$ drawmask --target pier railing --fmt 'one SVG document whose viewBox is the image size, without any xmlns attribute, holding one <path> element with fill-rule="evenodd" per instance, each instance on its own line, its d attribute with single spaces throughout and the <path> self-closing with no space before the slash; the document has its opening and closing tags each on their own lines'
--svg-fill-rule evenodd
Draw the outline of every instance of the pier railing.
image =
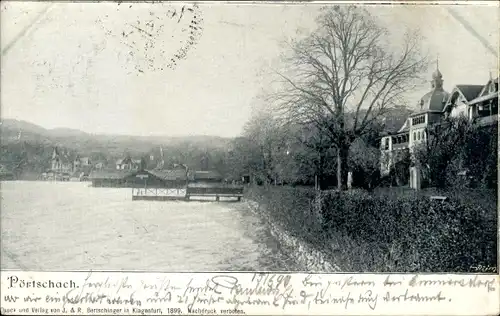
<svg viewBox="0 0 500 316">
<path fill-rule="evenodd" d="M 186 195 L 186 189 L 184 188 L 132 188 L 132 196 L 174 196 L 185 197 Z"/>
<path fill-rule="evenodd" d="M 243 187 L 228 186 L 210 187 L 192 187 L 189 186 L 181 188 L 132 188 L 132 200 L 188 200 L 192 197 L 205 198 L 214 198 L 218 202 L 222 198 L 236 198 L 239 202 L 243 196 Z"/>
</svg>

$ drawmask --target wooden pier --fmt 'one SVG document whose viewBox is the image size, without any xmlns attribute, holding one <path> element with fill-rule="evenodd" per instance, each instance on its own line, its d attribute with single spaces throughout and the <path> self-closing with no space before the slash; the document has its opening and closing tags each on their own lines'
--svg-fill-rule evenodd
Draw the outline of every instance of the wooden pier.
<svg viewBox="0 0 500 316">
<path fill-rule="evenodd" d="M 208 199 L 214 201 L 221 201 L 221 198 L 234 198 L 240 201 L 243 196 L 243 187 L 239 186 L 200 187 L 192 187 L 189 186 L 181 188 L 132 188 L 132 200 L 161 201 L 184 201 L 197 200 L 201 199 L 206 201 Z"/>
<path fill-rule="evenodd" d="M 238 201 L 241 201 L 241 197 L 243 196 L 243 186 L 231 186 L 209 187 L 193 187 L 187 186 L 186 198 L 188 201 L 192 197 L 211 197 L 215 198 L 215 201 L 220 201 L 220 198 L 237 198 Z"/>
</svg>

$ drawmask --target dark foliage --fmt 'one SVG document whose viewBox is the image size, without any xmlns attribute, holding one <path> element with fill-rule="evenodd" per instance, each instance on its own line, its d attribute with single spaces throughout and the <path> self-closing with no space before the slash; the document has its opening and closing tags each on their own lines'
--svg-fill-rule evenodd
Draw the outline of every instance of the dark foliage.
<svg viewBox="0 0 500 316">
<path fill-rule="evenodd" d="M 454 187 L 468 187 L 497 188 L 497 171 L 498 143 L 497 137 L 498 129 L 496 125 L 487 127 L 472 123 L 464 118 L 448 118 L 441 123 L 428 129 L 428 142 L 415 151 L 415 163 L 420 165 L 424 171 L 425 185 L 439 188 Z"/>
<path fill-rule="evenodd" d="M 497 225 L 495 208 L 468 202 L 462 199 L 453 198 L 448 202 L 431 201 L 428 197 L 414 194 L 392 196 L 380 194 L 371 194 L 364 191 L 353 191 L 341 194 L 335 192 L 323 193 L 320 204 L 323 221 L 314 212 L 315 198 L 314 191 L 304 189 L 260 187 L 251 190 L 253 198 L 262 203 L 266 212 L 286 230 L 321 249 L 346 271 L 367 272 L 470 272 L 473 265 L 496 266 Z"/>
</svg>

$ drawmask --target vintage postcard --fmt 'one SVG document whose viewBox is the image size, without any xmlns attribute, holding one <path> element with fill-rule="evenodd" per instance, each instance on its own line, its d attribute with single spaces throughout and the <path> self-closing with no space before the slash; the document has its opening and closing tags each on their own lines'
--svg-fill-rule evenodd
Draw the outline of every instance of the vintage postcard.
<svg viewBox="0 0 500 316">
<path fill-rule="evenodd" d="M 12 315 L 499 315 L 500 300 L 498 260 L 498 109 L 500 10 L 498 2 L 391 2 L 236 2 L 102 2 L 2 1 L 1 6 L 0 216 L 1 238 L 1 314 Z"/>
</svg>

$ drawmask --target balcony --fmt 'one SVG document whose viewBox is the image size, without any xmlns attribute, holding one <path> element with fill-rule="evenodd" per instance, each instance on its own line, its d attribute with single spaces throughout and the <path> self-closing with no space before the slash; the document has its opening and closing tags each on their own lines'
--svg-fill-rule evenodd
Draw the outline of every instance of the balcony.
<svg viewBox="0 0 500 316">
<path fill-rule="evenodd" d="M 409 147 L 409 142 L 404 142 L 400 143 L 393 143 L 392 148 L 394 150 L 398 150 L 405 149 Z"/>
<path fill-rule="evenodd" d="M 393 136 L 392 137 L 392 150 L 399 150 L 404 149 L 409 147 L 409 134 L 405 133 L 406 134 L 401 134 Z"/>
<path fill-rule="evenodd" d="M 483 126 L 485 126 L 496 125 L 498 121 L 498 114 L 493 114 L 495 115 L 492 115 L 480 117 L 475 118 L 476 121 L 478 125 Z"/>
</svg>

